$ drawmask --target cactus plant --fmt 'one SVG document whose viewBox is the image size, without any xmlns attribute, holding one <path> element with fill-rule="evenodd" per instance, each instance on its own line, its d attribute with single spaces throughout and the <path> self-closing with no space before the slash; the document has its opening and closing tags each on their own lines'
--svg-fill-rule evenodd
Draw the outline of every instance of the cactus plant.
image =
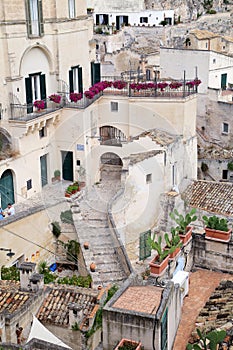
<svg viewBox="0 0 233 350">
<path fill-rule="evenodd" d="M 179 235 L 175 229 L 173 228 L 171 229 L 171 233 L 172 235 L 170 239 L 168 233 L 165 233 L 164 237 L 166 242 L 167 247 L 175 250 L 177 248 L 182 246 L 182 243 Z"/>
<path fill-rule="evenodd" d="M 178 226 L 174 228 L 178 233 L 185 234 L 186 232 L 187 226 L 188 226 L 193 222 L 197 220 L 197 216 L 193 215 L 196 213 L 196 209 L 194 207 L 191 211 L 184 216 L 178 213 L 178 212 L 175 208 L 173 212 L 170 213 L 171 220 L 172 218 L 176 223 Z"/>
<path fill-rule="evenodd" d="M 228 223 L 227 219 L 216 217 L 218 216 L 214 216 L 208 217 L 204 215 L 202 218 L 207 228 L 208 228 L 221 231 L 227 232 L 229 228 L 228 227 Z"/>
<path fill-rule="evenodd" d="M 151 248 L 152 249 L 157 251 L 158 257 L 158 261 L 161 262 L 170 254 L 171 250 L 171 249 L 164 250 L 162 247 L 162 238 L 163 237 L 159 236 L 157 242 L 155 239 L 155 232 L 153 238 L 153 240 L 150 236 L 148 239 L 148 243 L 150 244 Z"/>
<path fill-rule="evenodd" d="M 221 343 L 224 339 L 226 335 L 226 331 L 224 330 L 214 330 L 210 332 L 207 335 L 205 332 L 201 332 L 200 329 L 197 329 L 197 333 L 200 339 L 201 345 L 195 344 L 188 344 L 186 348 L 188 350 L 208 350 L 208 349 L 212 350 L 216 350 L 218 349 L 217 345 Z"/>
</svg>

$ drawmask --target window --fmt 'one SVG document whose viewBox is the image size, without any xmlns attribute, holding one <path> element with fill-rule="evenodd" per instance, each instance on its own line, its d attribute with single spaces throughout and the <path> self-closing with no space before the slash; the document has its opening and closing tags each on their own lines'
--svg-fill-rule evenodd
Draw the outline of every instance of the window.
<svg viewBox="0 0 233 350">
<path fill-rule="evenodd" d="M 96 83 L 100 82 L 101 78 L 100 65 L 101 64 L 97 62 L 95 63 L 96 62 L 91 62 L 91 79 L 92 85 L 96 84 Z"/>
<path fill-rule="evenodd" d="M 27 0 L 26 3 L 26 18 L 28 34 L 29 37 L 39 37 L 43 35 L 44 33 L 43 17 L 42 6 L 42 0 Z"/>
<path fill-rule="evenodd" d="M 68 0 L 69 12 L 69 18 L 75 18 L 75 0 Z"/>
<path fill-rule="evenodd" d="M 214 65 L 216 63 L 216 59 L 214 57 L 213 62 Z"/>
<path fill-rule="evenodd" d="M 39 137 L 42 138 L 46 136 L 46 129 L 47 128 L 43 127 L 39 130 Z"/>
<path fill-rule="evenodd" d="M 146 177 L 146 182 L 147 184 L 152 183 L 152 174 L 147 174 Z"/>
<path fill-rule="evenodd" d="M 111 102 L 111 111 L 113 112 L 117 112 L 118 110 L 118 102 Z"/>
<path fill-rule="evenodd" d="M 222 133 L 227 134 L 229 133 L 229 124 L 225 122 L 222 124 Z"/>
<path fill-rule="evenodd" d="M 222 173 L 222 179 L 227 180 L 228 178 L 228 170 L 223 170 Z"/>
<path fill-rule="evenodd" d="M 148 231 L 141 233 L 139 239 L 139 260 L 143 260 L 150 256 L 151 254 L 151 247 L 148 241 L 149 237 L 151 237 L 151 230 L 148 230 Z"/>
<path fill-rule="evenodd" d="M 36 74 L 30 74 L 29 77 L 25 78 L 26 97 L 27 109 L 27 113 L 32 113 L 33 111 L 33 102 L 36 100 L 40 99 L 45 101 L 45 108 L 46 106 L 46 79 L 44 74 L 38 73 L 34 73 Z"/>
<path fill-rule="evenodd" d="M 32 179 L 31 179 L 27 181 L 27 190 L 30 190 L 32 187 Z"/>
<path fill-rule="evenodd" d="M 82 72 L 82 68 L 78 65 L 79 66 L 71 67 L 71 69 L 69 72 L 69 84 L 70 92 L 76 92 L 83 93 L 83 85 Z"/>
<path fill-rule="evenodd" d="M 148 23 L 148 17 L 140 17 L 140 23 Z"/>
</svg>

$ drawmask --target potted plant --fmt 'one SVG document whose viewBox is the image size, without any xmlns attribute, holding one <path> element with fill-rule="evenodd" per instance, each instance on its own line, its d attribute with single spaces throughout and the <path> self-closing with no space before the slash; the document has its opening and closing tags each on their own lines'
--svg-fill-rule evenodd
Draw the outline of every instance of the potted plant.
<svg viewBox="0 0 233 350">
<path fill-rule="evenodd" d="M 150 236 L 148 240 L 148 241 L 152 249 L 157 251 L 157 255 L 151 260 L 149 264 L 150 268 L 150 271 L 152 275 L 161 275 L 166 269 L 168 267 L 169 255 L 171 251 L 170 249 L 163 249 L 162 246 L 162 238 L 163 237 L 159 236 L 157 242 L 155 239 L 155 233 L 153 238 L 152 240 Z"/>
<path fill-rule="evenodd" d="M 224 330 L 215 330 L 211 331 L 208 333 L 203 332 L 199 329 L 197 329 L 197 334 L 199 339 L 200 339 L 198 344 L 187 344 L 186 349 L 189 350 L 200 350 L 205 349 L 205 350 L 209 349 L 212 350 L 216 350 L 219 348 L 219 344 L 221 344 L 226 336 L 226 331 Z"/>
<path fill-rule="evenodd" d="M 55 170 L 54 173 L 54 177 L 52 178 L 52 182 L 59 181 L 60 181 L 60 177 L 61 173 L 60 170 Z"/>
<path fill-rule="evenodd" d="M 51 101 L 58 104 L 61 102 L 61 95 L 57 94 L 53 94 L 49 96 L 50 101 Z"/>
<path fill-rule="evenodd" d="M 181 213 L 180 215 L 176 209 L 171 213 L 170 214 L 171 219 L 172 219 L 176 222 L 178 226 L 175 227 L 175 229 L 178 233 L 183 243 L 183 245 L 186 245 L 189 241 L 190 240 L 192 235 L 192 231 L 193 227 L 189 225 L 193 222 L 197 220 L 197 216 L 193 215 L 196 213 L 196 209 L 194 207 L 191 211 L 184 216 Z"/>
<path fill-rule="evenodd" d="M 117 350 L 140 350 L 142 349 L 142 345 L 141 342 L 137 341 L 130 340 L 125 338 L 123 338 L 118 344 L 116 348 L 114 349 Z"/>
<path fill-rule="evenodd" d="M 177 231 L 173 228 L 171 230 L 171 237 L 169 237 L 168 233 L 165 233 L 164 237 L 166 242 L 166 246 L 165 249 L 170 249 L 169 259 L 174 259 L 179 253 L 183 244 L 179 235 Z"/>
<path fill-rule="evenodd" d="M 223 218 L 220 218 L 214 215 L 215 216 L 208 217 L 204 215 L 203 217 L 202 217 L 205 224 L 205 237 L 208 239 L 212 239 L 222 241 L 226 241 L 228 242 L 230 240 L 231 236 L 232 229 L 229 228 L 227 219 Z"/>
<path fill-rule="evenodd" d="M 71 186 L 70 184 L 66 189 L 65 193 L 65 197 L 69 197 L 73 194 L 77 193 L 80 189 L 79 184 L 78 182 L 74 182 Z"/>
<path fill-rule="evenodd" d="M 45 107 L 45 102 L 42 100 L 36 100 L 36 102 L 35 100 L 33 104 L 37 109 L 38 111 L 43 110 Z"/>
</svg>

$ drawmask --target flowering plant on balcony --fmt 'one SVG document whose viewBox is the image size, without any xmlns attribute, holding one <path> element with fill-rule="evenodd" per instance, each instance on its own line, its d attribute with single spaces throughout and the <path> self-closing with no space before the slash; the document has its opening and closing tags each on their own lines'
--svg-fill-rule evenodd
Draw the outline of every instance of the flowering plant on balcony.
<svg viewBox="0 0 233 350">
<path fill-rule="evenodd" d="M 189 81 L 185 84 L 190 88 L 193 88 L 195 86 L 199 86 L 201 84 L 201 80 L 197 79 L 192 80 L 194 81 Z"/>
<path fill-rule="evenodd" d="M 42 100 L 36 100 L 36 102 L 35 100 L 33 104 L 38 110 L 46 108 L 45 107 L 45 102 Z"/>
<path fill-rule="evenodd" d="M 61 100 L 61 96 L 57 94 L 53 94 L 49 96 L 50 101 L 52 101 L 58 104 L 59 104 Z"/>
<path fill-rule="evenodd" d="M 104 88 L 105 89 L 109 87 L 112 87 L 113 83 L 112 81 L 102 81 L 104 82 L 100 82 L 103 84 Z"/>
<path fill-rule="evenodd" d="M 131 83 L 130 86 L 131 89 L 139 91 L 140 90 L 146 90 L 155 88 L 157 85 L 153 83 Z"/>
<path fill-rule="evenodd" d="M 161 89 L 161 91 L 165 91 L 164 90 L 168 85 L 168 83 L 166 82 L 161 82 L 157 84 L 157 87 Z"/>
<path fill-rule="evenodd" d="M 114 81 L 112 85 L 113 85 L 113 87 L 121 90 L 122 89 L 126 87 L 127 83 L 123 81 L 117 80 L 118 81 Z"/>
<path fill-rule="evenodd" d="M 71 94 L 70 92 L 70 98 L 71 102 L 76 102 L 82 99 L 82 93 L 76 93 L 72 92 Z"/>
<path fill-rule="evenodd" d="M 172 82 L 169 84 L 169 87 L 172 89 L 177 89 L 182 86 L 182 83 L 178 82 L 174 82 L 176 81 Z"/>
<path fill-rule="evenodd" d="M 92 91 L 88 90 L 84 92 L 85 97 L 89 99 L 92 99 L 95 95 L 96 94 Z"/>
</svg>

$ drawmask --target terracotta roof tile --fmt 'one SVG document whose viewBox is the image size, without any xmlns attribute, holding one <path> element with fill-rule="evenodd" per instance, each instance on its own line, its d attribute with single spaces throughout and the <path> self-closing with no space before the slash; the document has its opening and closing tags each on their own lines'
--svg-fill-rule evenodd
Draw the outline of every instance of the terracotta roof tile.
<svg viewBox="0 0 233 350">
<path fill-rule="evenodd" d="M 203 210 L 211 212 L 218 214 L 227 215 L 233 215 L 233 185 L 230 183 L 224 183 L 212 182 L 201 180 L 195 181 L 186 189 L 182 195 L 182 197 L 190 206 L 202 209 Z"/>
<path fill-rule="evenodd" d="M 53 324 L 59 326 L 68 327 L 69 323 L 69 313 L 68 304 L 75 303 L 83 307 L 85 312 L 86 318 L 90 317 L 94 310 L 95 306 L 97 303 L 98 291 L 94 291 L 89 289 L 62 285 L 63 286 L 55 286 L 51 287 L 49 292 L 38 312 L 37 316 L 39 320 L 43 323 L 48 323 Z"/>
<path fill-rule="evenodd" d="M 155 314 L 160 304 L 163 288 L 156 288 L 153 286 L 132 286 L 127 288 L 124 292 L 111 307 L 116 308 L 123 309 L 138 312 L 150 314 Z"/>
<path fill-rule="evenodd" d="M 0 313 L 5 312 L 6 312 L 11 314 L 19 309 L 29 301 L 33 298 L 34 294 L 27 292 L 23 292 L 19 290 L 20 285 L 16 282 L 11 281 L 7 281 L 1 280 L 0 283 Z"/>
</svg>

